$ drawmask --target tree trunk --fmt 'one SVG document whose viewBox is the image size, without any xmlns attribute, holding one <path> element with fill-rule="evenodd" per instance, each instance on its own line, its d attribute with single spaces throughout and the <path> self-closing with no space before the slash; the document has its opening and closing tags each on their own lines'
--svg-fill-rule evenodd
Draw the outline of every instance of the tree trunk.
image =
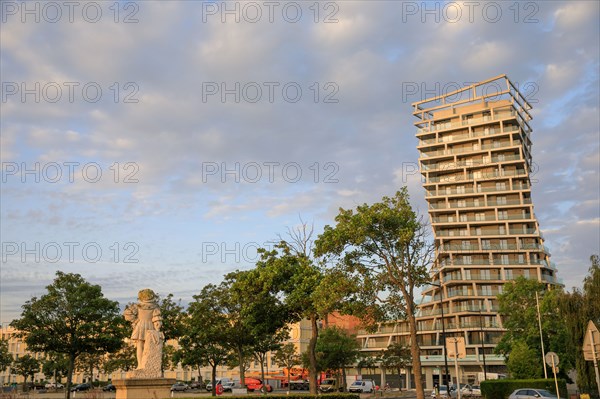
<svg viewBox="0 0 600 399">
<path fill-rule="evenodd" d="M 401 369 L 402 368 L 398 367 L 398 373 L 399 389 L 400 393 L 402 391 L 401 382 Z"/>
<path fill-rule="evenodd" d="M 290 378 L 291 367 L 288 367 L 287 384 L 287 393 L 289 396 L 290 392 L 290 386 L 291 376 Z"/>
<path fill-rule="evenodd" d="M 410 331 L 411 343 L 412 367 L 414 375 L 415 386 L 417 399 L 424 399 L 424 393 L 421 372 L 420 349 L 418 345 L 417 336 L 417 331 L 416 320 L 413 312 L 411 307 L 409 306 L 407 310 Z"/>
<path fill-rule="evenodd" d="M 267 354 L 262 353 L 258 355 L 258 356 L 260 363 L 261 371 L 262 387 L 263 395 L 265 395 L 267 394 L 267 390 L 265 377 L 264 362 L 266 355 Z"/>
<path fill-rule="evenodd" d="M 312 334 L 310 339 L 308 348 L 309 356 L 309 391 L 311 395 L 317 395 L 317 364 L 316 353 L 315 353 L 318 334 L 317 315 L 313 313 L 310 317 Z M 417 399 L 423 399 L 422 397 Z"/>
<path fill-rule="evenodd" d="M 75 360 L 75 355 L 73 354 L 69 354 L 69 362 L 67 378 L 67 382 L 65 396 L 66 399 L 70 399 L 70 391 L 71 389 L 73 372 Z"/>
<path fill-rule="evenodd" d="M 345 368 L 342 368 L 342 387 L 341 385 L 342 390 L 340 391 L 345 392 L 347 384 L 347 379 L 346 372 Z"/>
<path fill-rule="evenodd" d="M 244 356 L 242 348 L 238 348 L 238 357 L 240 372 L 240 384 L 242 388 L 246 388 L 245 379 L 245 367 Z"/>
<path fill-rule="evenodd" d="M 212 369 L 211 373 L 212 381 L 211 394 L 213 397 L 216 396 L 216 371 L 217 365 L 216 363 L 213 365 L 211 364 Z"/>
</svg>

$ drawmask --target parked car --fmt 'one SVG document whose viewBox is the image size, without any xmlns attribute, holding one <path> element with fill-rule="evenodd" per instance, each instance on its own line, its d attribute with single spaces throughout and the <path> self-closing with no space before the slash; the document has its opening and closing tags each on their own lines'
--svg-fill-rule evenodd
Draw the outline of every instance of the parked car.
<svg viewBox="0 0 600 399">
<path fill-rule="evenodd" d="M 233 388 L 237 387 L 236 386 L 236 384 L 234 381 L 230 381 L 222 384 L 224 393 L 225 392 L 232 392 Z"/>
<path fill-rule="evenodd" d="M 101 389 L 104 391 L 110 392 L 114 392 L 116 391 L 116 387 L 112 384 L 110 383 L 108 384 Z"/>
<path fill-rule="evenodd" d="M 226 383 L 231 382 L 231 379 L 225 377 L 223 378 L 216 379 L 216 385 L 222 385 Z M 212 382 L 210 382 L 206 384 L 206 390 L 208 391 L 212 391 Z"/>
<path fill-rule="evenodd" d="M 206 383 L 205 385 L 204 381 L 194 381 L 189 385 L 190 389 L 205 389 L 206 387 Z"/>
<path fill-rule="evenodd" d="M 522 388 L 516 390 L 510 394 L 509 399 L 556 399 L 557 397 L 556 395 L 548 391 L 543 389 L 531 388 Z"/>
<path fill-rule="evenodd" d="M 271 385 L 267 384 L 263 384 L 263 381 L 259 379 L 255 378 L 245 378 L 245 384 L 249 392 L 252 392 L 256 390 L 259 391 L 263 392 L 265 388 L 267 392 L 271 392 L 273 389 Z"/>
<path fill-rule="evenodd" d="M 182 382 L 178 382 L 172 385 L 170 390 L 173 392 L 174 391 L 187 391 L 189 388 L 190 387 L 186 384 Z"/>
<path fill-rule="evenodd" d="M 435 388 L 431 394 L 432 399 L 449 399 L 456 398 L 457 396 L 457 392 L 456 387 L 455 387 L 451 385 L 450 388 L 450 395 L 448 395 L 447 386 L 443 385 L 438 387 L 437 392 Z"/>
<path fill-rule="evenodd" d="M 64 387 L 64 385 L 60 383 L 47 383 L 46 385 L 45 383 L 45 388 L 48 389 L 63 389 Z"/>
<path fill-rule="evenodd" d="M 371 380 L 357 380 L 351 384 L 349 388 L 349 392 L 360 393 L 370 393 L 374 391 L 375 385 L 373 381 Z"/>
<path fill-rule="evenodd" d="M 83 383 L 81 384 L 76 385 L 72 387 L 71 387 L 70 391 L 72 392 L 85 391 L 89 390 L 92 388 L 91 384 L 87 383 Z"/>
<path fill-rule="evenodd" d="M 328 379 L 324 379 L 319 386 L 319 390 L 322 392 L 334 392 L 338 391 L 342 392 L 343 391 L 343 387 L 339 384 L 338 380 L 334 378 L 330 378 Z"/>
<path fill-rule="evenodd" d="M 461 395 L 474 396 L 481 396 L 481 390 L 479 385 L 473 385 L 467 384 L 463 386 L 462 385 L 460 390 L 461 394 Z"/>
</svg>

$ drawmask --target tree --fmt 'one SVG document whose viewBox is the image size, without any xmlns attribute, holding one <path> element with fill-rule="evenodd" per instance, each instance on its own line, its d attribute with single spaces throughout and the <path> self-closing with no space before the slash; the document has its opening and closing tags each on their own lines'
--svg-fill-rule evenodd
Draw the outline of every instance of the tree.
<svg viewBox="0 0 600 399">
<path fill-rule="evenodd" d="M 63 377 L 67 377 L 69 362 L 68 357 L 63 354 L 50 352 L 52 353 L 48 353 L 46 357 L 42 363 L 42 371 L 47 378 L 52 378 L 55 384 L 61 382 Z"/>
<path fill-rule="evenodd" d="M 421 374 L 420 350 L 417 339 L 415 290 L 429 281 L 428 268 L 433 258 L 433 245 L 428 239 L 427 227 L 411 208 L 407 188 L 403 187 L 393 198 L 384 197 L 381 202 L 372 205 L 364 204 L 357 207 L 356 211 L 340 209 L 335 227 L 327 226 L 316 242 L 316 256 L 328 256 L 337 261 L 337 279 L 332 282 L 336 284 L 335 291 L 346 291 L 345 301 L 349 310 L 373 328 L 378 322 L 403 318 L 408 320 L 411 346 L 412 366 L 414 371 L 417 399 L 424 399 L 423 384 Z"/>
<path fill-rule="evenodd" d="M 322 285 L 324 275 L 322 269 L 306 254 L 300 252 L 302 247 L 295 246 L 285 242 L 280 242 L 272 252 L 260 248 L 261 259 L 257 264 L 256 268 L 259 278 L 265 289 L 269 290 L 274 298 L 282 298 L 284 316 L 280 321 L 288 323 L 299 321 L 304 318 L 309 320 L 311 324 L 311 337 L 308 344 L 309 368 L 309 385 L 311 394 L 317 394 L 317 362 L 315 349 L 318 336 L 318 321 L 331 311 L 332 306 L 336 305 L 336 301 L 326 302 L 322 301 L 323 294 L 330 289 Z M 302 240 L 304 244 L 309 239 L 310 235 L 304 235 Z"/>
<path fill-rule="evenodd" d="M 336 326 L 332 326 L 322 330 L 319 336 L 316 347 L 316 351 L 318 355 L 318 362 L 320 371 L 328 370 L 337 373 L 341 370 L 342 374 L 342 386 L 346 388 L 346 368 L 354 364 L 358 358 L 360 346 L 354 336 L 349 335 L 343 330 Z"/>
<path fill-rule="evenodd" d="M 15 374 L 20 375 L 24 377 L 24 383 L 23 390 L 24 392 L 28 390 L 27 381 L 27 377 L 31 376 L 31 381 L 33 385 L 34 380 L 34 376 L 40 369 L 40 365 L 39 361 L 30 355 L 26 354 L 17 359 L 13 363 L 13 369 Z"/>
<path fill-rule="evenodd" d="M 102 368 L 106 374 L 111 374 L 117 371 L 124 371 L 126 372 L 134 369 L 137 365 L 136 352 L 136 348 L 131 345 L 125 345 L 124 347 L 102 363 Z"/>
<path fill-rule="evenodd" d="M 542 367 L 538 353 L 534 350 L 528 347 L 527 343 L 523 340 L 518 340 L 513 342 L 511 351 L 508 358 L 507 365 L 508 370 L 510 373 L 512 378 L 517 379 L 528 379 L 539 378 L 542 373 Z"/>
<path fill-rule="evenodd" d="M 290 373 L 292 368 L 297 365 L 301 364 L 302 361 L 300 356 L 297 354 L 295 345 L 290 342 L 278 349 L 275 355 L 275 360 L 278 366 L 287 369 L 287 388 L 289 394 L 290 388 Z"/>
<path fill-rule="evenodd" d="M 7 369 L 11 365 L 13 361 L 13 357 L 11 353 L 9 352 L 8 343 L 6 340 L 2 339 L 0 341 L 0 373 Z"/>
<path fill-rule="evenodd" d="M 221 293 L 217 286 L 210 284 L 201 289 L 200 294 L 193 296 L 194 300 L 187 309 L 184 325 L 183 334 L 180 340 L 180 348 L 175 359 L 181 360 L 181 364 L 199 368 L 205 365 L 210 365 L 212 370 L 212 395 L 216 396 L 216 370 L 218 366 L 227 362 L 230 357 L 231 352 L 229 347 L 226 343 L 231 326 L 226 316 L 225 310 L 220 299 Z"/>
<path fill-rule="evenodd" d="M 397 371 L 400 380 L 402 369 L 406 368 L 412 361 L 410 353 L 410 349 L 400 343 L 396 342 L 389 345 L 387 349 L 383 352 L 382 359 L 382 365 L 387 368 L 393 369 Z"/>
<path fill-rule="evenodd" d="M 584 280 L 582 291 L 574 287 L 572 292 L 564 293 L 560 299 L 559 304 L 561 315 L 570 334 L 570 343 L 574 349 L 575 364 L 577 373 L 577 385 L 581 392 L 595 395 L 597 391 L 593 367 L 593 363 L 584 360 L 582 347 L 588 323 L 591 319 L 598 326 L 600 326 L 600 304 L 597 298 L 600 298 L 600 259 L 598 255 L 594 255 L 589 258 L 591 263 L 588 274 Z"/>
<path fill-rule="evenodd" d="M 357 363 L 357 370 L 359 375 L 362 375 L 362 370 L 363 368 L 369 370 L 374 370 L 377 368 L 377 364 L 380 360 L 379 356 L 375 356 L 371 354 L 360 353 L 358 362 Z"/>
<path fill-rule="evenodd" d="M 122 347 L 124 335 L 124 320 L 119 313 L 118 303 L 104 298 L 100 285 L 93 285 L 84 280 L 79 274 L 65 273 L 58 271 L 52 284 L 46 287 L 47 293 L 39 298 L 33 297 L 22 306 L 23 310 L 20 319 L 14 321 L 10 324 L 19 331 L 18 335 L 23 338 L 29 350 L 37 352 L 54 352 L 67 355 L 69 359 L 69 366 L 67 380 L 66 398 L 70 399 L 70 388 L 76 359 L 83 353 L 114 353 Z"/>
<path fill-rule="evenodd" d="M 77 359 L 75 363 L 75 369 L 81 372 L 89 377 L 89 383 L 92 384 L 94 383 L 94 370 L 99 370 L 103 361 L 103 356 L 99 353 L 82 353 Z"/>
<path fill-rule="evenodd" d="M 544 347 L 546 352 L 553 351 L 559 355 L 561 366 L 560 375 L 564 378 L 568 378 L 567 373 L 574 365 L 574 351 L 566 325 L 566 321 L 559 311 L 562 294 L 561 290 L 557 288 L 550 289 L 543 283 L 533 280 L 520 277 L 512 283 L 505 284 L 502 294 L 498 295 L 499 307 L 499 312 L 503 319 L 503 326 L 507 329 L 495 349 L 497 353 L 504 354 L 510 361 L 510 355 L 516 342 L 520 344 L 519 349 L 518 359 L 525 359 L 530 352 L 537 353 L 537 357 L 532 359 L 537 365 L 542 366 L 542 354 L 536 304 L 536 293 L 538 294 L 540 307 Z M 543 367 L 533 368 L 528 371 L 539 370 L 537 377 L 543 377 Z M 528 373 L 519 371 L 520 375 Z"/>
</svg>

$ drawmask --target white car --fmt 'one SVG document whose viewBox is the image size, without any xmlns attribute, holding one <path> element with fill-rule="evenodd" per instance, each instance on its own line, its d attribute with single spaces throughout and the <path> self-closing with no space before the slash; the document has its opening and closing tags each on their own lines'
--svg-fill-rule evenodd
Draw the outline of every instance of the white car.
<svg viewBox="0 0 600 399">
<path fill-rule="evenodd" d="M 434 389 L 431 394 L 431 398 L 434 399 L 452 399 L 457 397 L 457 393 L 455 387 L 451 386 L 450 387 L 450 395 L 448 395 L 447 389 L 447 385 L 443 385 L 438 388 L 439 393 Z"/>
<path fill-rule="evenodd" d="M 463 386 L 461 386 L 461 395 L 474 396 L 481 396 L 481 390 L 479 385 L 473 385 L 467 384 Z"/>
<path fill-rule="evenodd" d="M 45 388 L 48 389 L 60 389 L 64 388 L 64 385 L 60 383 L 47 383 L 46 385 L 45 383 Z"/>
<path fill-rule="evenodd" d="M 556 399 L 557 397 L 556 395 L 548 391 L 543 389 L 531 388 L 522 388 L 514 391 L 509 397 L 509 399 Z"/>
</svg>

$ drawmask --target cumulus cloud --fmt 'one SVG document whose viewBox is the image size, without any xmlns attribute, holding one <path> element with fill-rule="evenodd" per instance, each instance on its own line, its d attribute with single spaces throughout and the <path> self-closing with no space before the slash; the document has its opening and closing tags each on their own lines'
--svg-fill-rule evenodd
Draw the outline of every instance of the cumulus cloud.
<svg viewBox="0 0 600 399">
<path fill-rule="evenodd" d="M 598 65 L 598 2 L 537 2 L 537 9 L 509 9 L 507 2 L 498 21 L 478 8 L 469 20 L 465 3 L 455 2 L 464 12 L 456 21 L 441 13 L 436 16 L 406 7 L 413 2 L 336 2 L 334 7 L 315 11 L 302 2 L 302 18 L 293 24 L 277 10 L 271 23 L 266 8 L 259 22 L 207 14 L 204 2 L 137 2 L 136 23 L 122 23 L 129 10 L 120 9 L 118 24 L 107 2 L 101 22 L 91 23 L 78 16 L 73 23 L 21 22 L 20 16 L 5 15 L 1 35 L 3 95 L 1 126 L 2 161 L 22 165 L 79 162 L 74 181 L 49 182 L 48 176 L 28 174 L 3 175 L 1 213 L 3 242 L 74 240 L 140 244 L 140 266 L 103 266 L 104 274 L 86 264 L 34 265 L 6 262 L 2 264 L 2 321 L 8 321 L 32 292 L 41 292 L 58 267 L 79 271 L 98 282 L 116 298 L 131 298 L 138 285 L 158 285 L 160 290 L 188 297 L 224 272 L 250 264 L 216 260 L 205 262 L 198 254 L 203 242 L 268 242 L 302 217 L 319 227 L 332 222 L 339 209 L 376 201 L 407 184 L 413 204 L 423 214 L 427 209 L 416 165 L 418 158 L 411 104 L 454 84 L 463 85 L 504 73 L 528 91 L 533 109 L 535 179 L 533 197 L 538 220 L 567 286 L 581 284 L 590 253 L 598 253 L 599 158 Z M 89 162 L 99 165 L 103 178 L 93 183 L 80 169 Z M 101 88 L 102 94 L 93 102 L 83 89 L 87 83 Z M 303 174 L 297 182 L 283 166 L 296 163 Z M 47 101 L 53 86 L 63 89 L 58 102 Z M 262 177 L 254 181 L 248 165 L 259 164 Z M 42 89 L 37 94 L 22 95 L 21 88 L 32 90 L 37 82 Z M 17 84 L 18 93 L 8 96 L 6 82 Z M 149 269 L 140 282 L 133 279 L 144 267 Z M 301 93 L 296 102 L 289 100 L 299 86 Z M 73 94 L 64 82 L 77 82 Z"/>
</svg>

